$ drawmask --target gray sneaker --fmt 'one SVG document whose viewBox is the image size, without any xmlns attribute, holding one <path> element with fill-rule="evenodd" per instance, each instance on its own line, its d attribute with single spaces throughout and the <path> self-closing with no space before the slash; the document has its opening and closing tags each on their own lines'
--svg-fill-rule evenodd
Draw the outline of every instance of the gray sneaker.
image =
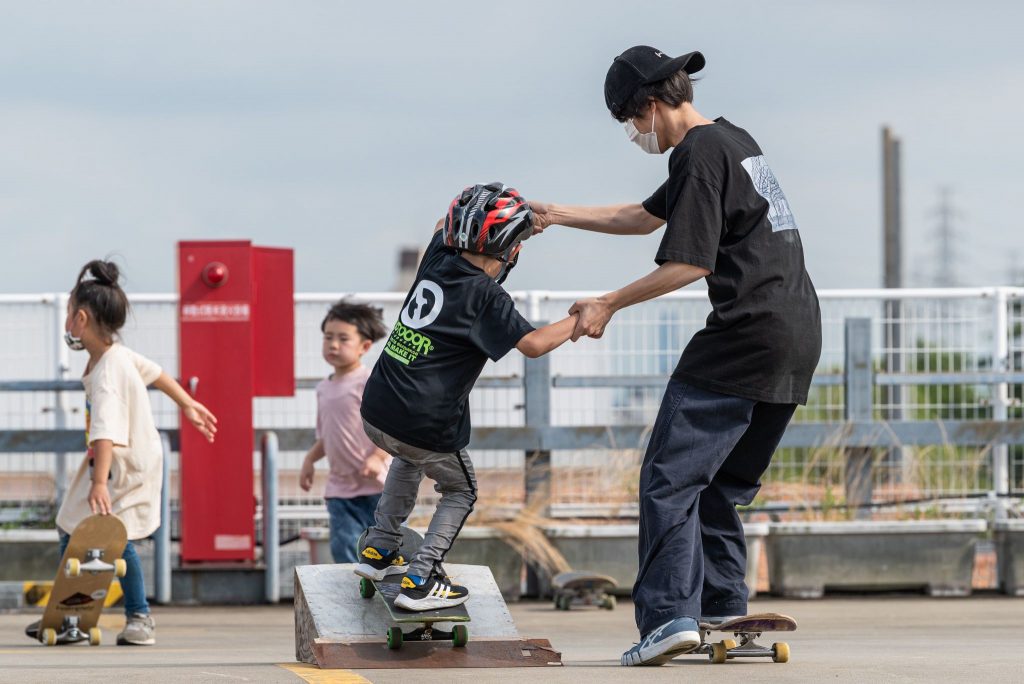
<svg viewBox="0 0 1024 684">
<path fill-rule="evenodd" d="M 117 636 L 117 645 L 155 645 L 155 623 L 152 617 L 147 614 L 136 614 L 128 615 L 124 630 Z"/>
</svg>

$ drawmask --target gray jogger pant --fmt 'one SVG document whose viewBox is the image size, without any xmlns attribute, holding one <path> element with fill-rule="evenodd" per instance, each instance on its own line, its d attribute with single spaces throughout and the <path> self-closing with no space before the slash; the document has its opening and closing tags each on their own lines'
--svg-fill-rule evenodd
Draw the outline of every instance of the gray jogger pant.
<svg viewBox="0 0 1024 684">
<path fill-rule="evenodd" d="M 366 545 L 390 551 L 400 547 L 402 536 L 400 527 L 413 511 L 422 479 L 426 476 L 435 482 L 435 490 L 442 495 L 419 551 L 410 559 L 407 573 L 428 578 L 434 569 L 439 567 L 472 510 L 477 497 L 477 483 L 472 464 L 466 450 L 444 453 L 419 448 L 405 443 L 385 433 L 365 421 L 364 428 L 369 438 L 380 448 L 394 457 L 375 514 L 375 524 L 368 530 Z"/>
</svg>

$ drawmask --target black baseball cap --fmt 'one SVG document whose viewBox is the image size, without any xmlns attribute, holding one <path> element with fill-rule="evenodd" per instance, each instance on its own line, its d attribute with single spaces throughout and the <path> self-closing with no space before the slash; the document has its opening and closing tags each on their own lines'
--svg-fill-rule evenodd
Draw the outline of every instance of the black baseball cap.
<svg viewBox="0 0 1024 684">
<path fill-rule="evenodd" d="M 640 45 L 629 48 L 614 59 L 607 73 L 604 89 L 606 104 L 612 114 L 617 115 L 641 85 L 651 84 L 665 79 L 680 70 L 684 70 L 688 74 L 694 74 L 705 67 L 705 58 L 698 50 L 674 58 L 652 47 Z"/>
</svg>

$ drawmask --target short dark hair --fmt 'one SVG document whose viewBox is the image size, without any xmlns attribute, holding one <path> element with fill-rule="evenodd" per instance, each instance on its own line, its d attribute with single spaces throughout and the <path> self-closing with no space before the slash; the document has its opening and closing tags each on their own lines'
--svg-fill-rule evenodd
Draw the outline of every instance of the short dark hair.
<svg viewBox="0 0 1024 684">
<path fill-rule="evenodd" d="M 111 261 L 94 260 L 87 263 L 81 270 L 75 285 L 71 291 L 69 300 L 73 310 L 86 309 L 99 328 L 106 336 L 113 338 L 125 324 L 129 307 L 128 297 L 118 283 L 120 273 L 117 265 Z"/>
<path fill-rule="evenodd" d="M 321 324 L 321 331 L 325 332 L 327 323 L 333 320 L 337 320 L 353 325 L 362 337 L 373 342 L 383 338 L 387 333 L 383 320 L 383 313 L 382 309 L 365 304 L 352 302 L 342 299 L 332 305 Z"/>
<path fill-rule="evenodd" d="M 630 99 L 617 111 L 612 113 L 613 117 L 621 123 L 640 115 L 647 109 L 648 103 L 651 99 L 661 100 L 672 107 L 677 107 L 684 103 L 693 102 L 693 84 L 697 79 L 691 76 L 685 71 L 681 69 L 666 79 L 649 84 L 639 86 Z"/>
</svg>

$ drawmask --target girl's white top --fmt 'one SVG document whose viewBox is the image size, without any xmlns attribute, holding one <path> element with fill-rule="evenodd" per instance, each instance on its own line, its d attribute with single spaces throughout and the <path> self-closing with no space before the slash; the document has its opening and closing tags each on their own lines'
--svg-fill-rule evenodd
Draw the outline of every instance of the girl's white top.
<svg viewBox="0 0 1024 684">
<path fill-rule="evenodd" d="M 91 515 L 88 499 L 91 483 L 92 444 L 97 440 L 110 440 L 114 446 L 108 486 L 113 511 L 125 525 L 129 540 L 143 539 L 153 533 L 160 526 L 160 498 L 162 482 L 162 454 L 161 442 L 154 423 L 147 387 L 161 375 L 161 368 L 155 363 L 120 344 L 113 344 L 83 379 L 86 396 L 86 441 L 88 451 L 68 489 L 56 520 L 58 527 L 70 534 L 80 522 Z"/>
</svg>

